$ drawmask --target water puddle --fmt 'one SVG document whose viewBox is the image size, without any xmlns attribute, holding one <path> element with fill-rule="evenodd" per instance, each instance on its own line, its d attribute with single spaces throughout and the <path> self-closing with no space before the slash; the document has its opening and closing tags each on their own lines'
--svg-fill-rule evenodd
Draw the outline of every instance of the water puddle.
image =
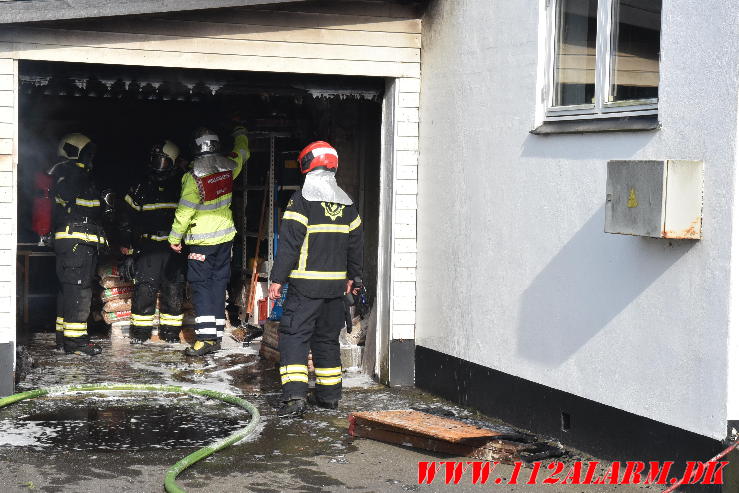
<svg viewBox="0 0 739 493">
<path fill-rule="evenodd" d="M 70 399 L 54 398 L 16 404 L 0 413 L 0 447 L 28 447 L 34 449 L 43 449 L 51 447 L 56 451 L 128 450 L 133 451 L 200 447 L 227 436 L 248 424 L 249 415 L 242 410 L 219 402 L 194 398 L 187 396 L 176 396 L 172 399 L 115 396 L 111 397 L 80 397 L 74 396 Z"/>
</svg>

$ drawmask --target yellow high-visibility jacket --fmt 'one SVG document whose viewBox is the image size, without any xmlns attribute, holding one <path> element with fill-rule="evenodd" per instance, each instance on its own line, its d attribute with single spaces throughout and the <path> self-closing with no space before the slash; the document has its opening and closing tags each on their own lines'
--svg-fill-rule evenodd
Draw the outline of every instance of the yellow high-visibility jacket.
<svg viewBox="0 0 739 493">
<path fill-rule="evenodd" d="M 183 242 L 192 245 L 214 245 L 223 243 L 233 240 L 236 231 L 231 210 L 232 193 L 225 194 L 214 200 L 205 201 L 201 195 L 196 177 L 191 173 L 186 173 L 182 179 L 182 189 L 179 203 L 175 212 L 175 218 L 168 238 L 169 244 L 179 244 Z M 234 151 L 227 156 L 236 164 L 231 173 L 234 181 L 241 172 L 244 165 L 250 156 L 249 143 L 246 135 L 235 135 Z"/>
</svg>

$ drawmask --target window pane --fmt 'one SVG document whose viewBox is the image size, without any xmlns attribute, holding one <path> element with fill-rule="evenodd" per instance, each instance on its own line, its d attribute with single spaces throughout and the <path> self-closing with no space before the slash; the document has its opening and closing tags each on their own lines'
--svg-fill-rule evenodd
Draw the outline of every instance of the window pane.
<svg viewBox="0 0 739 493">
<path fill-rule="evenodd" d="M 610 101 L 619 101 L 658 98 L 661 10 L 662 0 L 616 0 L 614 12 L 611 69 L 611 80 Z"/>
<path fill-rule="evenodd" d="M 596 40 L 597 10 L 598 0 L 560 0 L 558 4 L 554 64 L 554 106 L 562 106 L 592 104 L 595 92 L 595 62 Z"/>
</svg>

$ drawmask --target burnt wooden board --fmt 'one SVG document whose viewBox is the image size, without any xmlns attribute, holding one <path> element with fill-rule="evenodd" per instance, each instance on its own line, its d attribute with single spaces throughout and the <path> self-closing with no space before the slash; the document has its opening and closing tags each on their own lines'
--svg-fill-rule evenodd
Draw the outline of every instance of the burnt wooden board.
<svg viewBox="0 0 739 493">
<path fill-rule="evenodd" d="M 508 438 L 517 438 L 521 435 L 500 432 L 466 424 L 460 421 L 413 410 L 390 410 L 388 411 L 362 412 L 351 413 L 350 421 L 353 417 L 355 422 L 371 428 L 383 429 L 408 434 L 438 439 L 453 443 L 480 443 L 495 438 L 501 439 Z"/>
<path fill-rule="evenodd" d="M 457 456 L 470 457 L 482 460 L 509 463 L 522 460 L 527 461 L 562 455 L 562 447 L 543 442 L 532 442 L 516 441 L 525 437 L 521 433 L 504 433 L 469 425 L 459 421 L 410 410 L 362 412 L 352 413 L 349 417 L 349 435 L 360 437 Z"/>
</svg>

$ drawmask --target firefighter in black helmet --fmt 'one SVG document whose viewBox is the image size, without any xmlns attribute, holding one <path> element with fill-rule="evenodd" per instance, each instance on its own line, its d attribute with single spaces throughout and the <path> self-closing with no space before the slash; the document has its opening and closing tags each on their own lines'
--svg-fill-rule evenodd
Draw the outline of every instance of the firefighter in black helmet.
<svg viewBox="0 0 739 493">
<path fill-rule="evenodd" d="M 159 337 L 168 342 L 178 342 L 183 319 L 182 303 L 184 295 L 185 259 L 170 250 L 167 240 L 179 199 L 181 174 L 175 164 L 179 155 L 179 148 L 171 141 L 165 140 L 155 144 L 151 150 L 147 175 L 132 187 L 125 196 L 119 226 L 122 253 L 128 255 L 121 268 L 123 276 L 134 280 L 134 289 L 131 318 L 132 324 L 131 343 L 143 343 L 151 337 L 158 293 L 160 298 Z"/>
<path fill-rule="evenodd" d="M 96 148 L 88 137 L 79 133 L 71 133 L 60 140 L 57 154 L 64 160 L 52 168 L 49 173 L 53 178 L 53 194 L 56 205 L 54 212 L 54 247 L 56 255 L 56 271 L 60 286 L 57 302 L 57 316 L 56 323 L 57 347 L 68 353 L 95 355 L 101 352 L 100 346 L 91 342 L 87 330 L 87 322 L 90 312 L 93 282 L 100 249 L 108 246 L 102 224 L 105 205 L 97 188 L 90 175 Z"/>
<path fill-rule="evenodd" d="M 303 187 L 292 195 L 282 219 L 279 247 L 271 273 L 270 298 L 278 299 L 285 281 L 290 283 L 279 328 L 280 369 L 282 388 L 282 405 L 279 411 L 281 417 L 301 416 L 305 409 L 308 386 L 307 353 L 312 350 L 316 379 L 315 390 L 311 400 L 320 407 L 336 408 L 341 397 L 342 372 L 338 336 L 345 323 L 344 293 L 357 292 L 351 279 L 362 278 L 363 248 L 361 219 L 352 200 L 336 183 L 335 174 L 338 167 L 337 151 L 327 143 L 320 141 L 309 145 L 299 154 L 298 161 L 301 172 L 306 175 Z"/>
</svg>

